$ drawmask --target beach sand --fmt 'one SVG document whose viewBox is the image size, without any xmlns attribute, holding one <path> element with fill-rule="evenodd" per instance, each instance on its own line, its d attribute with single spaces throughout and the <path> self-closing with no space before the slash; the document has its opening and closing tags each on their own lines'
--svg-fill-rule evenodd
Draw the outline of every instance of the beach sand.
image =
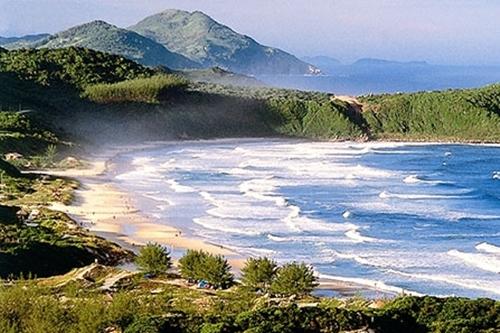
<svg viewBox="0 0 500 333">
<path fill-rule="evenodd" d="M 234 252 L 221 246 L 207 243 L 201 240 L 184 236 L 181 230 L 169 226 L 167 221 L 157 221 L 148 217 L 136 208 L 131 196 L 127 193 L 122 191 L 103 177 L 107 170 L 107 163 L 103 160 L 98 160 L 91 163 L 85 169 L 73 169 L 45 172 L 52 175 L 77 179 L 81 184 L 80 188 L 75 191 L 75 198 L 69 206 L 61 203 L 52 203 L 49 208 L 66 213 L 79 223 L 83 227 L 91 232 L 115 242 L 130 250 L 137 251 L 138 247 L 149 242 L 155 242 L 179 249 L 187 249 L 204 250 L 213 254 L 218 254 L 230 257 L 231 263 L 240 268 L 244 258 L 232 258 L 237 256 Z"/>
<path fill-rule="evenodd" d="M 167 221 L 159 221 L 149 217 L 137 209 L 132 196 L 116 187 L 105 175 L 108 171 L 108 158 L 98 158 L 81 169 L 70 169 L 59 171 L 42 172 L 50 175 L 77 179 L 81 184 L 80 188 L 75 191 L 75 198 L 71 204 L 53 203 L 50 208 L 67 214 L 83 227 L 95 234 L 118 244 L 127 249 L 137 252 L 139 247 L 149 242 L 156 242 L 177 250 L 182 249 L 188 249 L 203 250 L 213 254 L 225 255 L 234 272 L 238 277 L 244 265 L 246 258 L 226 248 L 183 235 L 182 230 L 169 226 Z M 361 293 L 372 292 L 372 288 L 341 280 L 321 278 L 316 293 L 328 295 L 332 290 L 336 295 L 351 296 Z"/>
</svg>

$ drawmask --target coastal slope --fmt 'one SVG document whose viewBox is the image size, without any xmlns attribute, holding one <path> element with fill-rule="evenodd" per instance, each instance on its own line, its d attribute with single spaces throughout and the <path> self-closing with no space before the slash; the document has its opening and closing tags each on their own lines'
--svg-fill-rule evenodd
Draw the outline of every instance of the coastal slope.
<svg viewBox="0 0 500 333">
<path fill-rule="evenodd" d="M 119 28 L 103 21 L 95 21 L 74 27 L 39 41 L 31 46 L 40 48 L 84 47 L 95 50 L 120 55 L 124 57 L 135 61 L 147 66 L 155 66 L 162 65 L 173 69 L 196 68 L 200 68 L 199 64 L 179 54 L 170 51 L 163 46 L 150 39 L 131 31 Z"/>
<path fill-rule="evenodd" d="M 248 74 L 313 74 L 319 72 L 317 68 L 300 60 L 294 56 L 279 49 L 261 45 L 250 37 L 238 33 L 226 26 L 217 22 L 209 16 L 199 11 L 191 12 L 171 9 L 146 18 L 135 25 L 131 26 L 129 29 L 152 39 L 173 51 L 183 55 L 201 64 L 205 67 L 211 67 L 218 66 L 231 71 Z"/>
</svg>

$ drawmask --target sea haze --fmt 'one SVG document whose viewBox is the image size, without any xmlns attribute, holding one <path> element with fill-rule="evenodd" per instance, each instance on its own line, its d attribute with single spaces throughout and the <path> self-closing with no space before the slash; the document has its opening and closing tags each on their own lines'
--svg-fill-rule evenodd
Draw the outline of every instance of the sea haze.
<svg viewBox="0 0 500 333">
<path fill-rule="evenodd" d="M 385 143 L 328 143 L 270 139 L 249 139 L 167 143 L 152 149 L 123 155 L 118 160 L 123 167 L 114 177 L 117 184 L 136 195 L 142 210 L 160 223 L 167 223 L 180 228 L 189 235 L 228 247 L 245 256 L 270 256 L 281 262 L 295 260 L 309 262 L 322 277 L 341 278 L 396 293 L 404 291 L 425 294 L 500 298 L 500 146 Z"/>
<path fill-rule="evenodd" d="M 369 64 L 361 62 L 350 65 L 344 65 L 332 66 L 325 69 L 320 66 L 324 74 L 319 76 L 307 76 L 263 75 L 256 77 L 261 81 L 273 86 L 296 89 L 327 92 L 339 95 L 359 95 L 389 93 L 427 91 L 466 88 L 475 88 L 500 82 L 500 66 L 445 66 L 431 65 L 424 63 L 391 63 Z"/>
</svg>

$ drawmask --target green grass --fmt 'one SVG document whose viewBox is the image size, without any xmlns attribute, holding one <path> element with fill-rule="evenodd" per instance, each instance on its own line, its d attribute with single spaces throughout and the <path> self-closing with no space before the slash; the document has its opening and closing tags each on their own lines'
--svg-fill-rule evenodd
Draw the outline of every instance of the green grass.
<svg viewBox="0 0 500 333">
<path fill-rule="evenodd" d="M 184 90 L 188 85 L 188 81 L 176 75 L 158 75 L 148 78 L 143 78 L 125 81 L 112 84 L 101 84 L 86 86 L 83 96 L 87 98 L 93 102 L 105 104 L 110 103 L 136 103 L 157 104 L 173 98 Z"/>
</svg>

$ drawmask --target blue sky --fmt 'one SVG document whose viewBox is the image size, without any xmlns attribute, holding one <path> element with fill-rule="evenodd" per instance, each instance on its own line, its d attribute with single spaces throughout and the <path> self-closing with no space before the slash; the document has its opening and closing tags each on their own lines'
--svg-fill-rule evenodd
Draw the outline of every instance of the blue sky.
<svg viewBox="0 0 500 333">
<path fill-rule="evenodd" d="M 40 32 L 56 32 L 77 24 L 99 19 L 124 27 L 133 24 L 148 15 L 170 8 L 203 11 L 239 32 L 252 36 L 261 43 L 279 47 L 300 56 L 327 55 L 348 62 L 363 57 L 373 57 L 400 60 L 424 60 L 440 64 L 500 64 L 500 1 L 491 0 L 295 0 L 99 0 L 0 0 L 0 35 L 9 36 Z"/>
</svg>

